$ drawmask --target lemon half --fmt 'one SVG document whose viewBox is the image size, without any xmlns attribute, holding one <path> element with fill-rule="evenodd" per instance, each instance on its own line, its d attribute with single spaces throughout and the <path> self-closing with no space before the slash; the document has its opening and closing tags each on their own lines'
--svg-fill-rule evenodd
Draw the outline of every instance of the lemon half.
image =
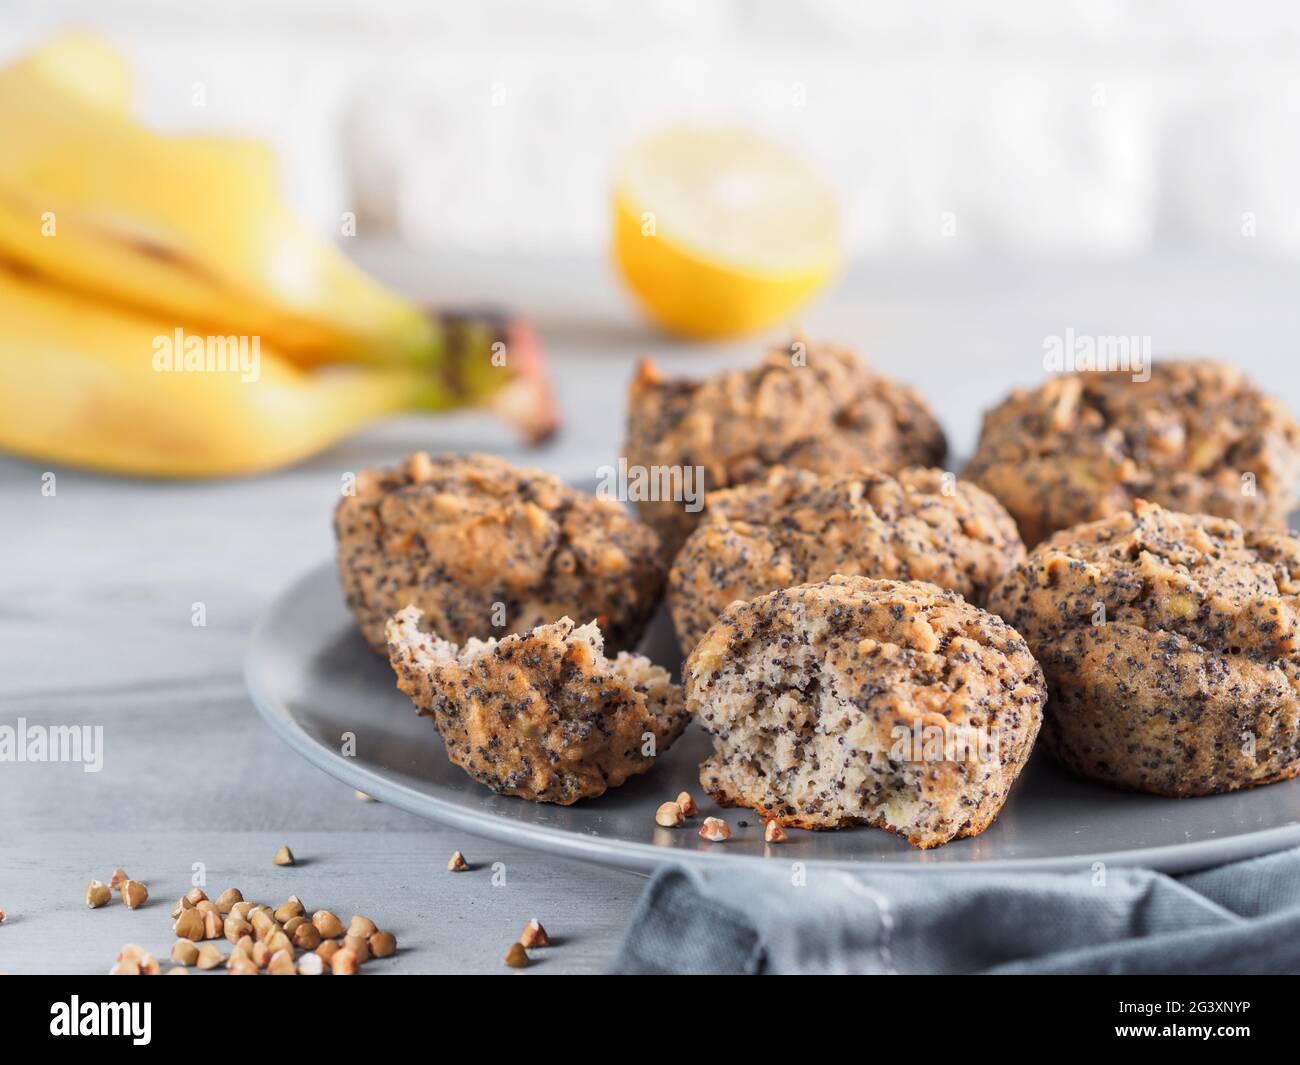
<svg viewBox="0 0 1300 1065">
<path fill-rule="evenodd" d="M 655 321 L 670 332 L 694 338 L 721 338 L 748 333 L 777 322 L 797 308 L 825 283 L 840 262 L 839 213 L 829 186 L 815 169 L 784 148 L 740 129 L 673 128 L 645 140 L 629 154 L 617 178 L 614 194 L 614 257 L 626 281 Z"/>
</svg>

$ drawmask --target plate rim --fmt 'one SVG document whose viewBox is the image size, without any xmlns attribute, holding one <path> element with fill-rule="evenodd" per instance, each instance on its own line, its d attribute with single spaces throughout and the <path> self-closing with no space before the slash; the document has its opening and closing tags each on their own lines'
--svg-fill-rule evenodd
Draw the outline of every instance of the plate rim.
<svg viewBox="0 0 1300 1065">
<path fill-rule="evenodd" d="M 625 840 L 596 837 L 536 824 L 525 824 L 485 811 L 474 811 L 388 779 L 331 750 L 309 735 L 278 696 L 265 672 L 268 666 L 260 656 L 280 605 L 302 587 L 333 573 L 335 562 L 329 560 L 310 567 L 279 588 L 259 613 L 246 644 L 242 674 L 250 699 L 260 716 L 290 748 L 333 778 L 394 807 L 481 838 L 640 873 L 649 873 L 663 866 L 686 864 L 702 868 L 757 868 L 771 863 L 772 857 L 711 850 L 679 850 Z M 798 859 L 821 870 L 882 873 L 946 875 L 981 870 L 992 872 L 1076 872 L 1099 863 L 1117 867 L 1145 867 L 1174 875 L 1268 854 L 1300 844 L 1300 822 L 1240 833 L 1229 837 L 1125 850 L 1032 858 L 994 858 L 947 862 L 878 862 L 869 860 L 808 857 Z"/>
</svg>

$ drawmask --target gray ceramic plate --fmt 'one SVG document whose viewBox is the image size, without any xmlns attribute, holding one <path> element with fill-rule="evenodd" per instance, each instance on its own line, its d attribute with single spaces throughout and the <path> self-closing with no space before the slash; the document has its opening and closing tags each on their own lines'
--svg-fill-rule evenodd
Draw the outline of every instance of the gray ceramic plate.
<svg viewBox="0 0 1300 1065">
<path fill-rule="evenodd" d="M 396 690 L 390 667 L 364 645 L 346 610 L 332 564 L 307 573 L 272 604 L 255 628 L 246 663 L 246 678 L 253 700 L 270 725 L 300 754 L 338 779 L 392 805 L 478 835 L 644 872 L 670 860 L 716 863 L 761 861 L 772 857 L 853 867 L 873 865 L 909 871 L 967 869 L 970 863 L 1002 868 L 1079 868 L 1099 862 L 1183 871 L 1300 844 L 1300 779 L 1224 796 L 1177 800 L 1125 793 L 1070 777 L 1041 755 L 1034 756 L 997 820 L 984 834 L 928 851 L 915 850 L 890 833 L 864 828 L 818 833 L 791 831 L 788 843 L 766 847 L 757 818 L 743 810 L 719 811 L 703 800 L 701 811 L 726 816 L 734 834 L 726 844 L 708 844 L 691 828 L 667 830 L 653 824 L 656 806 L 686 789 L 702 800 L 696 769 L 710 747 L 708 737 L 693 725 L 652 771 L 603 796 L 565 808 L 495 795 L 448 762 L 431 721 L 417 717 L 406 697 Z M 675 671 L 681 658 L 666 617 L 660 613 L 640 650 Z M 342 755 L 343 733 L 355 734 L 355 756 Z"/>
</svg>

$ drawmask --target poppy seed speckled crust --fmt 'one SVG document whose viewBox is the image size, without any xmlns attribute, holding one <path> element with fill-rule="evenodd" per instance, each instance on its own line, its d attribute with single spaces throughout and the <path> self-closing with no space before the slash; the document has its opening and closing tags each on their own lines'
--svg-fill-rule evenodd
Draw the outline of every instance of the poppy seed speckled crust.
<svg viewBox="0 0 1300 1065">
<path fill-rule="evenodd" d="M 1001 619 L 970 604 L 955 593 L 930 584 L 835 576 L 827 581 L 774 592 L 729 606 L 692 652 L 684 667 L 688 710 L 714 738 L 714 754 L 701 765 L 701 784 L 719 803 L 749 807 L 784 824 L 821 830 L 862 823 L 896 832 L 921 849 L 982 832 L 996 816 L 1027 759 L 1040 726 L 1045 690 L 1042 674 L 1020 635 Z"/>
<path fill-rule="evenodd" d="M 682 648 L 690 650 L 729 603 L 776 589 L 823 580 L 835 574 L 928 582 L 956 591 L 979 606 L 993 583 L 1026 555 L 1013 519 L 993 497 L 975 486 L 948 478 L 942 470 L 912 467 L 892 475 L 869 469 L 823 476 L 803 470 L 777 468 L 762 481 L 711 494 L 704 519 L 677 554 L 668 579 L 668 601 Z"/>
<path fill-rule="evenodd" d="M 593 624 L 576 627 L 569 618 L 500 640 L 470 640 L 463 648 L 421 630 L 419 609 L 403 609 L 387 626 L 389 660 L 395 671 L 398 688 L 409 696 L 420 714 L 432 718 L 444 742 L 448 758 L 476 780 L 501 794 L 564 805 L 600 794 L 653 767 L 657 756 L 667 751 L 688 722 L 680 686 L 673 684 L 668 673 L 642 656 L 622 653 L 612 660 L 604 657 L 600 630 Z"/>
<path fill-rule="evenodd" d="M 1138 497 L 1187 513 L 1207 513 L 1236 520 L 1246 527 L 1285 528 L 1300 467 L 1300 428 L 1279 402 L 1263 394 L 1233 366 L 1209 361 L 1155 362 L 1148 382 L 1136 382 L 1128 372 L 1088 372 L 1057 376 L 1036 390 L 1014 392 L 1003 403 L 986 413 L 977 450 L 963 476 L 996 495 L 1017 521 L 1024 541 L 1031 547 L 1056 531 L 1131 509 Z"/>
<path fill-rule="evenodd" d="M 1179 514 L 1139 500 L 1134 511 L 1058 533 L 1040 546 L 994 590 L 989 605 L 1023 633 L 1044 669 L 1050 692 L 1042 743 L 1075 773 L 1130 789 L 1172 796 L 1206 795 L 1277 781 L 1300 772 L 1300 638 L 1297 634 L 1297 610 L 1300 606 L 1300 541 L 1287 533 L 1242 530 L 1234 521 L 1208 516 Z"/>
<path fill-rule="evenodd" d="M 517 468 L 491 455 L 430 455 L 416 452 L 395 469 L 362 471 L 357 480 L 355 495 L 342 498 L 334 517 L 340 575 L 347 600 L 367 641 L 378 653 L 386 653 L 386 620 L 409 604 L 420 607 L 433 631 L 454 642 L 524 631 L 567 615 L 598 621 L 612 649 L 633 648 L 658 600 L 664 576 L 657 537 L 615 501 L 594 498 L 541 471 Z"/>
<path fill-rule="evenodd" d="M 759 366 L 698 379 L 665 379 L 651 361 L 643 362 L 629 388 L 627 463 L 646 467 L 701 467 L 706 491 L 710 492 L 760 479 L 773 467 L 782 465 L 829 473 L 870 465 L 889 472 L 910 465 L 938 466 L 947 452 L 943 432 L 917 392 L 875 372 L 845 348 L 797 339 L 773 350 Z M 675 551 L 697 523 L 700 514 L 687 511 L 681 501 L 637 501 L 642 517 L 658 531 L 667 551 Z"/>
</svg>

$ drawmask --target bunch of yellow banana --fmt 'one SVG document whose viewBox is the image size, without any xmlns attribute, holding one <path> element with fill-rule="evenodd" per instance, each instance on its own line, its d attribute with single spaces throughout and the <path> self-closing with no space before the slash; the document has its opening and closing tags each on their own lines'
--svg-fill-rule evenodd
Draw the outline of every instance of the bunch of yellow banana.
<svg viewBox="0 0 1300 1065">
<path fill-rule="evenodd" d="M 553 430 L 556 419 L 539 350 L 524 330 L 493 319 L 441 320 L 377 284 L 331 245 L 302 228 L 277 193 L 274 160 L 263 144 L 235 139 L 160 136 L 129 116 L 130 82 L 122 57 L 96 38 L 73 36 L 58 39 L 0 72 L 0 447 L 36 458 L 137 475 L 210 476 L 266 470 L 304 458 L 371 420 L 398 411 L 486 404 L 538 439 Z"/>
</svg>

